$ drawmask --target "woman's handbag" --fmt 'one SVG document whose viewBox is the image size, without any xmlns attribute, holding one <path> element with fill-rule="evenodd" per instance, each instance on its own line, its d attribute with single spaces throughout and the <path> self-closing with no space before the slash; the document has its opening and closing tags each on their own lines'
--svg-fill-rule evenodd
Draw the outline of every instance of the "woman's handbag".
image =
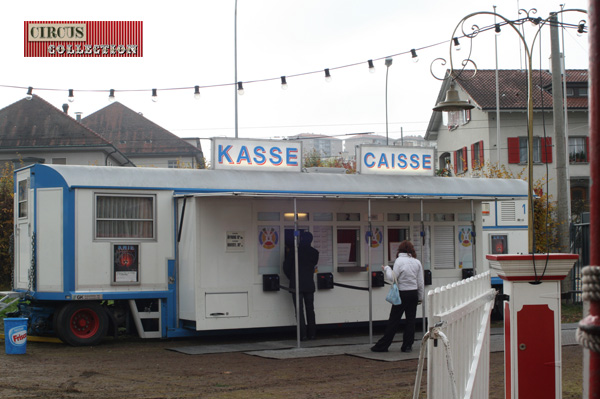
<svg viewBox="0 0 600 399">
<path fill-rule="evenodd" d="M 395 274 L 392 269 L 393 277 L 394 275 L 394 280 L 392 285 L 386 297 L 386 301 L 392 304 L 393 305 L 399 305 L 402 303 L 400 297 Z"/>
</svg>

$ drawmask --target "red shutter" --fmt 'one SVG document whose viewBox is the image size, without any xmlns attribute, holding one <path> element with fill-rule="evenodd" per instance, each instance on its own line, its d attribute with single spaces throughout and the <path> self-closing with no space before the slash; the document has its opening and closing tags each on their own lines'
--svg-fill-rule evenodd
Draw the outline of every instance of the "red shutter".
<svg viewBox="0 0 600 399">
<path fill-rule="evenodd" d="M 589 162 L 589 150 L 590 152 L 589 145 L 589 137 L 590 136 L 586 137 L 586 162 Z"/>
<path fill-rule="evenodd" d="M 483 141 L 482 139 L 479 143 L 479 167 L 483 169 L 484 163 L 485 165 L 484 154 Z"/>
<path fill-rule="evenodd" d="M 475 144 L 471 144 L 471 163 L 472 169 L 475 169 L 476 167 L 476 159 L 475 148 Z"/>
<path fill-rule="evenodd" d="M 454 170 L 454 174 L 457 175 L 458 171 L 457 167 L 458 165 L 458 151 L 455 151 L 454 154 L 454 166 L 453 164 Z"/>
<path fill-rule="evenodd" d="M 463 172 L 467 171 L 468 169 L 468 159 L 467 148 L 465 145 L 462 150 L 462 154 L 464 162 L 463 165 Z"/>
<path fill-rule="evenodd" d="M 545 139 L 543 138 L 540 139 L 542 144 L 542 162 L 545 163 L 552 163 L 552 138 L 550 137 L 546 137 Z"/>
<path fill-rule="evenodd" d="M 517 137 L 510 137 L 507 139 L 508 145 L 508 163 L 511 164 L 519 163 L 520 161 L 520 157 L 519 138 Z"/>
</svg>

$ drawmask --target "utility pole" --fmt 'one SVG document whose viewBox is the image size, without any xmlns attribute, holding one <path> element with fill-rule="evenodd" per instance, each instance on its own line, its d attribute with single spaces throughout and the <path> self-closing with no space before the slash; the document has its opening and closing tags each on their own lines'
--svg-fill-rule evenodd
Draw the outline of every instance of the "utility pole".
<svg viewBox="0 0 600 399">
<path fill-rule="evenodd" d="M 569 203 L 570 199 L 570 186 L 567 177 L 567 164 L 566 139 L 564 125 L 563 98 L 561 76 L 562 68 L 559 47 L 559 41 L 558 22 L 556 14 L 553 14 L 550 19 L 551 49 L 552 81 L 553 111 L 553 117 L 555 137 L 556 153 L 557 198 L 558 236 L 559 251 L 570 253 L 570 239 L 569 235 L 570 227 Z"/>
</svg>

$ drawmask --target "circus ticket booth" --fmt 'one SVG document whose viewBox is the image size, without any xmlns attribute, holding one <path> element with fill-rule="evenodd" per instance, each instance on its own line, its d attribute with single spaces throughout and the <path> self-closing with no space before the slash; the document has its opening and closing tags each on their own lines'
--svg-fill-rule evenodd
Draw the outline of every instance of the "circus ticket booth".
<svg viewBox="0 0 600 399">
<path fill-rule="evenodd" d="M 302 169 L 302 147 L 300 141 L 278 140 L 214 139 L 211 170 L 103 167 L 58 165 L 35 165 L 15 171 L 15 226 L 15 290 L 29 296 L 29 302 L 21 304 L 23 312 L 42 333 L 55 333 L 74 345 L 93 345 L 110 329 L 116 330 L 122 314 L 130 314 L 141 338 L 180 337 L 211 331 L 295 326 L 296 322 L 288 281 L 282 270 L 286 247 L 293 244 L 300 231 L 311 231 L 320 257 L 314 277 L 316 283 L 315 306 L 317 325 L 339 326 L 387 320 L 389 313 L 380 265 L 393 264 L 400 241 L 411 240 L 429 279 L 426 290 L 462 280 L 465 271 L 485 271 L 483 238 L 482 203 L 523 200 L 527 195 L 527 183 L 518 180 L 433 177 L 433 153 L 431 149 L 363 146 L 358 153 L 358 174 L 310 172 Z M 89 316 L 94 335 L 75 327 L 68 321 L 75 315 Z"/>
<path fill-rule="evenodd" d="M 561 290 L 560 283 L 570 271 L 579 255 L 571 254 L 552 254 L 518 255 L 504 254 L 506 255 L 487 255 L 491 269 L 496 271 L 499 277 L 504 280 L 504 293 L 506 297 L 504 304 L 505 370 L 505 397 L 514 399 L 521 398 L 562 398 L 561 347 Z"/>
</svg>

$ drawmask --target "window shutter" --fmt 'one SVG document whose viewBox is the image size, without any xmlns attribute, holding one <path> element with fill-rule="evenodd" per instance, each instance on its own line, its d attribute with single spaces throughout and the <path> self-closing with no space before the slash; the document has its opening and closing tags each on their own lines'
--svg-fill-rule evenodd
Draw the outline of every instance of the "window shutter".
<svg viewBox="0 0 600 399">
<path fill-rule="evenodd" d="M 467 148 L 465 145 L 462 150 L 463 162 L 464 160 L 463 167 L 463 172 L 468 170 L 468 159 Z"/>
<path fill-rule="evenodd" d="M 454 166 L 454 170 L 455 176 L 458 172 L 458 151 L 455 151 L 453 155 L 454 155 L 454 163 L 453 168 Z"/>
<path fill-rule="evenodd" d="M 455 269 L 455 250 L 454 241 L 455 237 L 454 230 L 454 226 L 442 226 L 438 225 L 433 227 L 434 231 L 434 242 L 432 246 L 434 251 L 434 269 Z"/>
<path fill-rule="evenodd" d="M 508 145 L 508 163 L 511 164 L 519 163 L 520 161 L 520 157 L 519 138 L 517 137 L 510 137 L 507 139 Z"/>
<path fill-rule="evenodd" d="M 552 138 L 550 137 L 546 137 L 545 139 L 541 137 L 541 142 L 543 143 L 542 154 L 542 162 L 545 163 L 552 163 Z"/>
<path fill-rule="evenodd" d="M 475 144 L 471 144 L 471 163 L 472 169 L 475 169 L 476 165 L 476 159 L 475 148 Z"/>
<path fill-rule="evenodd" d="M 482 168 L 483 168 L 485 162 L 484 159 L 484 154 L 483 141 L 482 139 L 479 143 L 479 167 Z"/>
<path fill-rule="evenodd" d="M 589 145 L 589 137 L 590 136 L 586 137 L 586 162 L 589 162 L 589 150 L 590 152 Z"/>
</svg>

